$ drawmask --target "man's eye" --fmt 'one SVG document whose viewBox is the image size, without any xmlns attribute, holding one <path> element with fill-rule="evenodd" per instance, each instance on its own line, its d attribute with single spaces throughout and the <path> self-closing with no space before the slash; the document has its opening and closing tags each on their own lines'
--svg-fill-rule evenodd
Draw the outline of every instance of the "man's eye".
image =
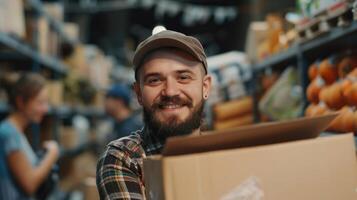
<svg viewBox="0 0 357 200">
<path fill-rule="evenodd" d="M 179 79 L 182 80 L 189 80 L 192 78 L 188 75 L 183 74 L 179 76 Z"/>
<path fill-rule="evenodd" d="M 151 78 L 147 80 L 147 83 L 152 84 L 159 83 L 160 81 L 160 79 L 158 78 Z"/>
</svg>

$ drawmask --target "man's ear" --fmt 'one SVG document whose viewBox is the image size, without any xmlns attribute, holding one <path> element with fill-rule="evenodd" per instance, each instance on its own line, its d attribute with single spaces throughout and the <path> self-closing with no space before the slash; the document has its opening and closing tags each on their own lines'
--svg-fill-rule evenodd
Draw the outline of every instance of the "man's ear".
<svg viewBox="0 0 357 200">
<path fill-rule="evenodd" d="M 212 77 L 209 75 L 205 75 L 203 79 L 203 98 L 206 100 L 209 96 L 211 88 Z"/>
<path fill-rule="evenodd" d="M 141 93 L 140 84 L 138 82 L 134 82 L 132 86 L 133 89 L 136 95 L 138 103 L 141 105 L 142 105 L 142 97 Z"/>
</svg>

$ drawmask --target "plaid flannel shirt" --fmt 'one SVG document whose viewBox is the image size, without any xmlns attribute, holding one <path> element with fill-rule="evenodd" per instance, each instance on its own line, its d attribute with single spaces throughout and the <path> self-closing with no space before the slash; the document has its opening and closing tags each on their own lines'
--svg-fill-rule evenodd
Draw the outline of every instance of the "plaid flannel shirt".
<svg viewBox="0 0 357 200">
<path fill-rule="evenodd" d="M 156 154 L 160 154 L 164 145 L 164 141 L 154 137 L 150 134 L 148 129 L 144 128 L 143 130 L 139 130 L 128 136 L 111 142 L 107 146 L 107 148 L 103 155 L 99 160 L 97 165 L 96 180 L 99 193 L 100 199 L 105 200 L 109 199 L 136 200 L 140 200 L 145 199 L 145 191 L 143 169 L 143 158 L 150 155 Z"/>
</svg>

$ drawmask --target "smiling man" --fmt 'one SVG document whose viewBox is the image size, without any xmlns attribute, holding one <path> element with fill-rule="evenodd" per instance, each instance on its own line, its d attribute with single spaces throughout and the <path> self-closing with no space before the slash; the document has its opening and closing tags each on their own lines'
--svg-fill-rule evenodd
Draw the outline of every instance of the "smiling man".
<svg viewBox="0 0 357 200">
<path fill-rule="evenodd" d="M 97 185 L 99 193 L 101 199 L 145 199 L 145 192 L 143 168 L 143 159 L 147 156 L 161 153 L 165 142 L 168 137 L 194 134 L 199 135 L 202 118 L 202 114 L 205 100 L 208 98 L 211 85 L 211 78 L 207 73 L 207 66 L 206 57 L 202 46 L 198 40 L 193 37 L 182 34 L 177 32 L 165 30 L 151 36 L 138 45 L 133 61 L 135 69 L 135 80 L 134 86 L 138 101 L 143 108 L 145 127 L 141 130 L 139 130 L 126 137 L 113 141 L 108 145 L 106 151 L 100 159 L 97 166 Z"/>
</svg>

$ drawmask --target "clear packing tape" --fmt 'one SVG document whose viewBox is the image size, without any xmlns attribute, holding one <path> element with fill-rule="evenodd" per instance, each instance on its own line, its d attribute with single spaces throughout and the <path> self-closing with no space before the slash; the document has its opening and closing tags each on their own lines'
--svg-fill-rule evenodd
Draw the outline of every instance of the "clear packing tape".
<svg viewBox="0 0 357 200">
<path fill-rule="evenodd" d="M 247 179 L 227 194 L 220 198 L 220 200 L 263 200 L 264 198 L 264 193 L 257 177 L 252 176 Z"/>
</svg>

